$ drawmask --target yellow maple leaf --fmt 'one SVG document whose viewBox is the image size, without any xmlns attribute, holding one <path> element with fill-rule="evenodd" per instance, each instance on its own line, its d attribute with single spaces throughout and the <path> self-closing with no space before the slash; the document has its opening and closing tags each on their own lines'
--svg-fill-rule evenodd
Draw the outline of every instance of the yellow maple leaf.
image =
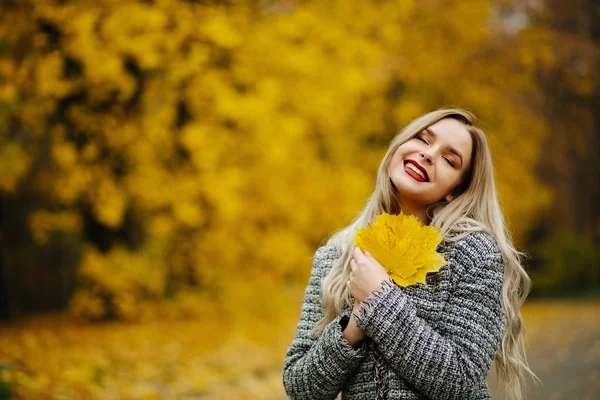
<svg viewBox="0 0 600 400">
<path fill-rule="evenodd" d="M 387 271 L 389 276 L 400 286 L 405 287 L 420 282 L 426 284 L 426 273 L 435 272 L 448 263 L 443 255 L 437 252 L 437 247 L 443 239 L 439 228 L 432 226 L 423 225 L 417 217 L 407 215 L 401 212 L 397 215 L 392 215 L 384 212 L 377 216 L 375 222 L 370 224 L 365 229 L 357 229 L 357 233 L 353 242 L 364 252 L 368 251 Z"/>
</svg>

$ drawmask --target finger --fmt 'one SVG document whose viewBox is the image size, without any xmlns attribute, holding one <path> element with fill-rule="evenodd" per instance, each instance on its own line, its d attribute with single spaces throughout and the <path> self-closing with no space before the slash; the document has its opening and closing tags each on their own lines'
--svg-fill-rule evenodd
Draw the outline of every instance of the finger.
<svg viewBox="0 0 600 400">
<path fill-rule="evenodd" d="M 366 258 L 374 265 L 379 266 L 385 268 L 382 264 L 378 262 L 376 258 L 370 253 L 367 252 L 365 255 Z"/>
<path fill-rule="evenodd" d="M 367 259 L 362 252 L 358 246 L 354 249 L 354 257 L 358 263 L 363 262 Z"/>
<path fill-rule="evenodd" d="M 354 271 L 355 270 L 357 266 L 356 264 L 357 264 L 355 260 L 353 258 L 350 262 L 351 271 Z"/>
<path fill-rule="evenodd" d="M 373 263 L 378 264 L 377 260 L 373 257 L 371 253 L 367 252 L 365 254 L 365 258 L 369 260 Z"/>
</svg>

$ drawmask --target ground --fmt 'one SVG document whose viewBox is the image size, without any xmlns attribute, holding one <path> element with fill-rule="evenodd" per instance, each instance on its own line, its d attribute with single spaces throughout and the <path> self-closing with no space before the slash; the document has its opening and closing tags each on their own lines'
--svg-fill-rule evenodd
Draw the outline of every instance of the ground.
<svg viewBox="0 0 600 400">
<path fill-rule="evenodd" d="M 169 323 L 137 324 L 112 323 L 96 324 L 77 322 L 63 316 L 34 317 L 12 324 L 0 324 L 0 364 L 6 370 L 0 372 L 0 390 L 2 378 L 11 382 L 15 399 L 102 398 L 137 399 L 258 399 L 273 400 L 286 399 L 282 383 L 282 369 L 285 352 L 293 337 L 298 315 L 293 314 L 282 319 L 263 323 L 252 319 L 212 326 L 206 321 L 182 321 Z M 526 347 L 530 367 L 542 382 L 540 386 L 531 385 L 527 400 L 588 400 L 600 398 L 600 326 L 598 320 L 600 301 L 562 301 L 528 301 L 522 309 L 526 330 Z M 502 399 L 491 370 L 488 383 L 494 399 Z M 6 374 L 7 365 L 12 372 Z"/>
</svg>

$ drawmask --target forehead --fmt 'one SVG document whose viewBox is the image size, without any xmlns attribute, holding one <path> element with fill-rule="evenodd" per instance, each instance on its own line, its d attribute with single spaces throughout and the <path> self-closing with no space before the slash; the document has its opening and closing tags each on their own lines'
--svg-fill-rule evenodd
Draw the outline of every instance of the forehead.
<svg viewBox="0 0 600 400">
<path fill-rule="evenodd" d="M 470 159 L 472 147 L 472 140 L 470 135 L 465 126 L 461 123 L 453 119 L 447 118 L 439 121 L 429 126 L 429 129 L 433 131 L 436 135 L 436 138 L 443 143 L 456 149 L 461 152 L 466 161 Z"/>
</svg>

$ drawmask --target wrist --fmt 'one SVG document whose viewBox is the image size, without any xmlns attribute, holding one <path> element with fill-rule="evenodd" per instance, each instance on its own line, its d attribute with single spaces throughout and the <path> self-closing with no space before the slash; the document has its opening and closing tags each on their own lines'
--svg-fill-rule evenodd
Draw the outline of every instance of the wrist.
<svg viewBox="0 0 600 400">
<path fill-rule="evenodd" d="M 362 330 L 356 326 L 354 317 L 351 315 L 350 317 L 346 316 L 342 317 L 340 321 L 342 328 L 342 335 L 354 349 L 360 346 L 360 343 L 366 336 Z"/>
</svg>

